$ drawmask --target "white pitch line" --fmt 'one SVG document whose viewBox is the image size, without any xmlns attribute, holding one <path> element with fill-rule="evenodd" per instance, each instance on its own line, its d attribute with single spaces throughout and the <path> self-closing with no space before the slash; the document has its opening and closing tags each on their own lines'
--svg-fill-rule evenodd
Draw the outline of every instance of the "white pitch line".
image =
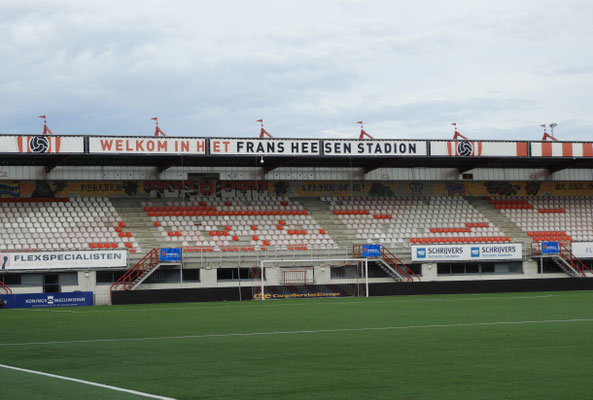
<svg viewBox="0 0 593 400">
<path fill-rule="evenodd" d="M 566 323 L 589 322 L 593 322 L 593 318 L 579 318 L 559 320 L 555 319 L 547 320 L 500 321 L 488 322 L 462 323 L 418 325 L 390 326 L 382 327 L 348 328 L 309 330 L 261 332 L 239 333 L 212 334 L 156 337 L 130 338 L 98 339 L 63 341 L 29 342 L 19 343 L 0 343 L 0 347 L 14 347 L 23 346 L 46 345 L 82 344 L 95 343 L 130 342 L 165 340 L 193 339 L 210 338 L 240 337 L 282 335 L 305 334 L 349 332 L 378 331 L 413 329 L 440 328 L 463 327 L 490 326 L 517 325 L 538 324 Z"/>
<path fill-rule="evenodd" d="M 94 386 L 110 390 L 128 393 L 139 396 L 153 399 L 164 400 L 175 400 L 177 399 L 132 390 L 109 385 L 88 381 L 64 376 L 38 371 L 16 367 L 3 364 L 0 364 L 0 367 L 3 368 L 17 371 L 44 376 L 52 378 L 64 380 L 91 386 Z"/>
</svg>

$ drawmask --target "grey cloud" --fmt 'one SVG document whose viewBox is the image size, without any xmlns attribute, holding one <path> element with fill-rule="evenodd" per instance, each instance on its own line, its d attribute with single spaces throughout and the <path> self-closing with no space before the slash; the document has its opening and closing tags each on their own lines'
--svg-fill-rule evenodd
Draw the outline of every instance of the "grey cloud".
<svg viewBox="0 0 593 400">
<path fill-rule="evenodd" d="M 354 122 L 363 119 L 376 137 L 450 137 L 449 122 L 456 121 L 475 137 L 513 138 L 520 132 L 528 132 L 551 115 L 558 115 L 572 135 L 584 135 L 593 124 L 593 118 L 583 105 L 590 103 L 593 84 L 590 74 L 593 56 L 582 49 L 591 47 L 591 26 L 585 19 L 592 7 L 587 2 L 546 0 L 536 5 L 509 1 L 452 1 L 443 6 L 438 0 L 409 3 L 345 1 L 229 2 L 220 3 L 184 1 L 161 2 L 157 1 L 93 2 L 23 0 L 0 3 L 0 50 L 5 61 L 0 66 L 0 131 L 39 132 L 38 114 L 48 114 L 52 130 L 63 133 L 148 134 L 154 129 L 150 117 L 158 114 L 168 135 L 253 136 L 259 131 L 254 119 L 265 118 L 267 128 L 278 136 L 355 136 L 358 128 Z M 548 93 L 563 99 L 552 103 Z"/>
</svg>

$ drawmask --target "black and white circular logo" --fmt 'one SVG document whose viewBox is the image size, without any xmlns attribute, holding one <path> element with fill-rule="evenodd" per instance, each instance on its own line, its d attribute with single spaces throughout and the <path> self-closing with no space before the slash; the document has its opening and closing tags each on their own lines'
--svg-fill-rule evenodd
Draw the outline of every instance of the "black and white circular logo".
<svg viewBox="0 0 593 400">
<path fill-rule="evenodd" d="M 457 144 L 457 152 L 459 156 L 463 156 L 465 157 L 469 156 L 472 156 L 473 152 L 473 144 L 469 141 L 462 141 Z"/>
<path fill-rule="evenodd" d="M 32 137 L 29 142 L 29 148 L 31 152 L 38 153 L 44 153 L 48 151 L 49 149 L 49 145 L 50 145 L 49 141 L 46 137 L 40 136 L 35 136 L 37 137 Z"/>
</svg>

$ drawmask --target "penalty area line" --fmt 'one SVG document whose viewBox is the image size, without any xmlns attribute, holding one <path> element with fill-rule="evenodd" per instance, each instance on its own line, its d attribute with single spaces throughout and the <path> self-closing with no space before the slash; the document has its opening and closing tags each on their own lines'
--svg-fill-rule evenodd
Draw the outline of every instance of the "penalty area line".
<svg viewBox="0 0 593 400">
<path fill-rule="evenodd" d="M 0 364 L 0 368 L 4 368 L 21 372 L 39 375 L 51 378 L 64 380 L 105 389 L 127 393 L 147 398 L 162 400 L 175 400 L 177 399 L 151 394 L 129 389 L 98 383 L 75 378 L 48 373 L 22 368 L 7 365 L 3 364 Z"/>
</svg>

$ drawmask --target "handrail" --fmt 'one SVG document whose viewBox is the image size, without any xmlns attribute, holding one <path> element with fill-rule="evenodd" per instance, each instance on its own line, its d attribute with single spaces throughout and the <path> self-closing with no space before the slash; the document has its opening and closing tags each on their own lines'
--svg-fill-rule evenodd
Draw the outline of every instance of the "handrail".
<svg viewBox="0 0 593 400">
<path fill-rule="evenodd" d="M 8 294 L 13 294 L 12 290 L 1 281 L 0 282 L 0 288 L 5 290 L 7 293 Z"/>
<path fill-rule="evenodd" d="M 392 258 L 396 267 L 399 271 L 403 268 L 403 272 L 405 273 L 406 279 L 409 283 L 414 281 L 414 277 L 420 281 L 420 278 L 405 264 L 391 252 L 383 246 L 381 246 L 383 259 L 387 259 Z M 413 277 L 409 274 L 412 273 Z"/>
<path fill-rule="evenodd" d="M 418 281 L 422 281 L 413 271 L 394 254 L 382 245 L 381 245 L 381 258 L 389 264 L 395 267 L 396 271 L 404 276 L 407 282 L 414 282 L 414 276 Z M 362 244 L 353 245 L 353 257 L 356 258 L 362 254 Z"/>
<path fill-rule="evenodd" d="M 593 274 L 593 271 L 586 266 L 583 262 L 572 253 L 570 246 L 572 242 L 566 242 L 558 241 L 558 254 L 548 254 L 552 256 L 556 255 L 567 263 L 578 274 L 582 277 L 586 277 L 586 272 Z M 541 248 L 542 242 L 532 242 L 531 247 L 531 256 L 543 256 Z"/>
<path fill-rule="evenodd" d="M 586 272 L 584 271 L 592 272 L 582 261 L 575 256 L 569 248 L 562 243 L 559 243 L 559 255 L 565 260 L 584 277 L 586 277 Z M 562 251 L 564 250 L 568 253 L 566 254 Z"/>
<path fill-rule="evenodd" d="M 147 253 L 119 279 L 110 286 L 110 295 L 115 290 L 130 290 L 134 282 L 141 278 L 159 262 L 158 252 L 158 248 L 153 248 Z"/>
</svg>

